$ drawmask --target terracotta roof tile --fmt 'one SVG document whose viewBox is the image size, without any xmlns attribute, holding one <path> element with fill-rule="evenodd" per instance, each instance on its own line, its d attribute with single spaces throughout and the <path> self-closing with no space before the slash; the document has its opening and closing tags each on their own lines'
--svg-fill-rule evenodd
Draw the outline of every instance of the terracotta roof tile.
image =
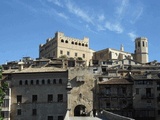
<svg viewBox="0 0 160 120">
<path fill-rule="evenodd" d="M 104 81 L 103 81 L 98 84 L 132 84 L 132 82 L 130 82 L 126 79 L 122 78 L 111 78 L 111 79 Z"/>
</svg>

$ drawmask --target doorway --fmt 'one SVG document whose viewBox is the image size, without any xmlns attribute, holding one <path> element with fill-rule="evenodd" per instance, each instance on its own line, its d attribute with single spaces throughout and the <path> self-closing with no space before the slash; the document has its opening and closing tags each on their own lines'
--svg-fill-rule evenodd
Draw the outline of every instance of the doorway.
<svg viewBox="0 0 160 120">
<path fill-rule="evenodd" d="M 86 107 L 83 105 L 77 105 L 74 110 L 74 116 L 86 116 Z"/>
</svg>

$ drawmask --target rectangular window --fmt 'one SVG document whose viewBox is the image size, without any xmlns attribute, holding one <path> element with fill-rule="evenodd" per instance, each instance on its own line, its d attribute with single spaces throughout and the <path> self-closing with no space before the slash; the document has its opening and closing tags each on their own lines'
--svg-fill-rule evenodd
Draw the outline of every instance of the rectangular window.
<svg viewBox="0 0 160 120">
<path fill-rule="evenodd" d="M 139 88 L 136 88 L 136 94 L 139 94 Z"/>
<path fill-rule="evenodd" d="M 17 109 L 17 115 L 21 115 L 21 109 Z"/>
<path fill-rule="evenodd" d="M 68 50 L 67 53 L 68 57 L 70 54 L 70 52 Z"/>
<path fill-rule="evenodd" d="M 85 54 L 83 54 L 83 58 L 85 58 Z"/>
<path fill-rule="evenodd" d="M 48 96 L 48 102 L 53 102 L 53 96 L 54 95 L 50 94 Z"/>
<path fill-rule="evenodd" d="M 60 54 L 64 55 L 63 54 L 63 51 L 61 50 L 60 49 Z"/>
<path fill-rule="evenodd" d="M 48 120 L 53 120 L 53 116 L 48 116 Z"/>
<path fill-rule="evenodd" d="M 76 58 L 78 54 L 76 52 L 75 54 Z"/>
<path fill-rule="evenodd" d="M 3 102 L 2 107 L 9 107 L 9 99 L 4 99 Z"/>
<path fill-rule="evenodd" d="M 60 102 L 63 102 L 63 94 L 58 94 L 58 100 L 56 101 Z"/>
<path fill-rule="evenodd" d="M 17 103 L 22 103 L 22 95 L 17 95 Z"/>
<path fill-rule="evenodd" d="M 56 54 L 55 53 L 57 52 L 53 51 L 53 58 Z"/>
<path fill-rule="evenodd" d="M 32 115 L 37 115 L 37 110 L 36 109 L 32 109 Z"/>
<path fill-rule="evenodd" d="M 32 95 L 32 102 L 37 102 L 37 95 Z"/>
<path fill-rule="evenodd" d="M 126 87 L 122 87 L 122 92 L 123 94 L 127 94 L 127 92 Z"/>
<path fill-rule="evenodd" d="M 1 111 L 1 116 L 4 118 L 9 118 L 10 117 L 9 114 L 10 116 L 9 112 L 10 111 Z"/>
<path fill-rule="evenodd" d="M 58 116 L 58 120 L 64 120 L 63 117 L 64 116 Z"/>
<path fill-rule="evenodd" d="M 110 108 L 110 103 L 106 103 L 106 108 Z"/>
<path fill-rule="evenodd" d="M 62 84 L 62 79 L 59 79 L 59 84 Z"/>
<path fill-rule="evenodd" d="M 105 87 L 105 94 L 108 95 L 112 92 L 111 91 L 110 87 Z"/>
</svg>

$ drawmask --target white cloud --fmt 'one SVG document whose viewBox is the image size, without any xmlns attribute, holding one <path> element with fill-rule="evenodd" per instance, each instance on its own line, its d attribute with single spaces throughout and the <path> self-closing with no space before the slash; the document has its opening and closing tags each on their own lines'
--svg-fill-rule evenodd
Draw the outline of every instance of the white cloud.
<svg viewBox="0 0 160 120">
<path fill-rule="evenodd" d="M 99 31 L 103 31 L 107 29 L 103 26 L 99 24 L 97 26 L 97 30 Z"/>
<path fill-rule="evenodd" d="M 75 5 L 73 4 L 69 1 L 68 1 L 66 5 L 69 11 L 77 16 L 81 18 L 85 21 L 89 23 L 90 23 L 94 24 L 93 23 L 92 17 L 87 14 L 86 11 L 84 11 Z"/>
<path fill-rule="evenodd" d="M 117 23 L 115 24 L 109 23 L 111 22 L 106 22 L 105 26 L 108 30 L 113 31 L 117 33 L 122 33 L 123 31 L 123 29 L 121 25 Z"/>
<path fill-rule="evenodd" d="M 46 0 L 49 2 L 53 3 L 58 6 L 63 7 L 63 4 L 61 4 L 60 0 Z"/>
<path fill-rule="evenodd" d="M 121 20 L 124 16 L 126 12 L 127 7 L 129 3 L 129 0 L 122 0 L 121 4 L 119 4 L 121 5 L 116 8 L 116 13 L 119 19 Z"/>
<path fill-rule="evenodd" d="M 142 6 L 138 7 L 134 12 L 133 15 L 133 19 L 131 21 L 132 25 L 133 24 L 140 18 L 143 13 L 143 7 Z"/>
<path fill-rule="evenodd" d="M 96 32 L 92 30 L 88 24 L 87 23 L 86 28 L 87 30 L 91 32 L 96 33 Z"/>
<path fill-rule="evenodd" d="M 56 14 L 61 17 L 65 19 L 69 19 L 68 18 L 64 13 L 61 13 L 57 12 Z"/>
<path fill-rule="evenodd" d="M 98 21 L 100 22 L 104 21 L 105 17 L 103 14 L 98 16 Z"/>
<path fill-rule="evenodd" d="M 133 42 L 137 36 L 134 32 L 129 32 L 128 35 L 131 39 Z"/>
</svg>

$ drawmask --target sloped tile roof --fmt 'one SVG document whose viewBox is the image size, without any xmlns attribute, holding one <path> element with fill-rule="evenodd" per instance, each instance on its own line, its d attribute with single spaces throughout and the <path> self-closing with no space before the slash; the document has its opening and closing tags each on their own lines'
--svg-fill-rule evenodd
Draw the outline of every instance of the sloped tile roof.
<svg viewBox="0 0 160 120">
<path fill-rule="evenodd" d="M 98 84 L 131 84 L 133 83 L 124 78 L 111 78 L 111 79 L 104 81 L 103 81 Z"/>
</svg>

